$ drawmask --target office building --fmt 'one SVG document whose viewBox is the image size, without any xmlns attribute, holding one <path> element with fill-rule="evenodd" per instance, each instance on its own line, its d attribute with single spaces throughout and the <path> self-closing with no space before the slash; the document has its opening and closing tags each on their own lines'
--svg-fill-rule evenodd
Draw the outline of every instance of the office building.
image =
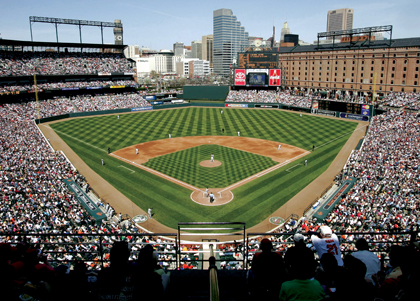
<svg viewBox="0 0 420 301">
<path fill-rule="evenodd" d="M 353 22 L 354 10 L 349 8 L 344 8 L 340 9 L 332 10 L 328 11 L 327 22 L 327 31 L 337 31 L 344 30 L 353 29 Z"/>
<path fill-rule="evenodd" d="M 207 35 L 202 37 L 202 59 L 210 62 L 210 67 L 213 68 L 213 35 Z"/>
<path fill-rule="evenodd" d="M 288 22 L 285 22 L 282 29 L 281 30 L 281 36 L 280 43 L 284 42 L 284 35 L 289 34 L 290 34 L 290 29 L 288 25 Z"/>
<path fill-rule="evenodd" d="M 201 60 L 202 58 L 202 41 L 198 40 L 191 42 L 191 54 L 192 58 L 197 58 Z"/>
<path fill-rule="evenodd" d="M 230 9 L 220 9 L 213 12 L 213 36 L 214 40 L 213 47 L 213 60 L 214 72 L 218 75 L 228 76 L 230 68 L 236 58 L 237 58 L 238 52 L 242 51 L 248 46 L 248 33 L 237 19 Z"/>
<path fill-rule="evenodd" d="M 185 55 L 185 51 L 184 44 L 183 42 L 177 42 L 173 44 L 173 51 L 175 56 L 183 56 Z"/>
</svg>

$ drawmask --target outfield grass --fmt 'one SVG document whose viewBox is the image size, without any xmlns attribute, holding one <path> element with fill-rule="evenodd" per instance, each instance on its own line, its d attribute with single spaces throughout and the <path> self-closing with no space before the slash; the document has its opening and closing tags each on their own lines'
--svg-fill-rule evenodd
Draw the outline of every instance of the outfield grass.
<svg viewBox="0 0 420 301">
<path fill-rule="evenodd" d="M 177 222 L 216 221 L 231 221 L 246 222 L 248 228 L 260 222 L 281 206 L 326 170 L 357 126 L 355 122 L 305 115 L 299 118 L 299 114 L 277 110 L 223 109 L 224 113 L 220 114 L 220 108 L 184 108 L 180 109 L 152 111 L 121 115 L 119 121 L 115 115 L 68 120 L 50 125 L 70 147 L 96 172 L 145 211 L 150 207 L 154 208 L 156 220 L 169 227 L 177 228 Z M 318 147 L 314 152 L 304 157 L 240 187 L 234 190 L 235 201 L 223 206 L 209 207 L 198 205 L 190 200 L 190 190 L 107 155 L 108 146 L 113 151 L 135 144 L 161 139 L 167 139 L 170 132 L 173 137 L 222 135 L 223 127 L 227 136 L 237 136 L 237 132 L 241 131 L 241 136 L 270 140 L 292 145 L 308 150 L 314 145 Z M 105 158 L 106 166 L 101 166 L 101 158 Z M 132 174 L 121 165 L 137 172 Z M 304 167 L 302 162 L 308 159 L 308 166 Z M 289 172 L 285 170 L 295 165 Z"/>
</svg>

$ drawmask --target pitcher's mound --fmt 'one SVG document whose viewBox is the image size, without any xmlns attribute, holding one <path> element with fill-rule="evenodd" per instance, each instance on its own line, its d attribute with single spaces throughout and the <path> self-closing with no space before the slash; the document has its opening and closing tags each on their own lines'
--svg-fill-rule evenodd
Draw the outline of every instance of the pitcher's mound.
<svg viewBox="0 0 420 301">
<path fill-rule="evenodd" d="M 207 167 L 217 167 L 223 164 L 221 163 L 223 162 L 217 161 L 219 160 L 214 160 L 212 163 L 211 160 L 204 160 L 204 161 L 199 162 L 200 166 Z"/>
</svg>

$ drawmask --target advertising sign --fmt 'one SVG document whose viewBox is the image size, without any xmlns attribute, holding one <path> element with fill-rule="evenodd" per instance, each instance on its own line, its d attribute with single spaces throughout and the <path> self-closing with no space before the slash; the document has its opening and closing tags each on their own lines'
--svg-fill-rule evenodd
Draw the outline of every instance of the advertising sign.
<svg viewBox="0 0 420 301">
<path fill-rule="evenodd" d="M 245 86 L 246 84 L 246 80 L 245 69 L 236 69 L 235 72 L 235 85 L 238 86 Z"/>
<path fill-rule="evenodd" d="M 365 116 L 370 116 L 370 106 L 367 104 L 365 104 L 361 106 L 362 110 L 361 108 L 361 114 Z"/>
<path fill-rule="evenodd" d="M 154 108 L 151 106 L 147 106 L 145 107 L 140 107 L 132 108 L 131 110 L 132 112 L 137 111 L 151 110 Z"/>
<path fill-rule="evenodd" d="M 280 86 L 281 84 L 281 70 L 279 69 L 270 69 L 269 82 L 269 86 Z"/>
<path fill-rule="evenodd" d="M 248 104 L 231 104 L 227 103 L 226 102 L 225 107 L 240 107 L 244 108 L 248 107 Z"/>
</svg>

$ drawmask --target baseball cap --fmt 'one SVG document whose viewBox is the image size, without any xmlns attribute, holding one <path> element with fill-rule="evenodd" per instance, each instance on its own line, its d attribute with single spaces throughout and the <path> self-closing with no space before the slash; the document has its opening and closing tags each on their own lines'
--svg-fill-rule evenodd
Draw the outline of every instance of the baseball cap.
<svg viewBox="0 0 420 301">
<path fill-rule="evenodd" d="M 320 229 L 322 235 L 332 235 L 332 231 L 330 227 L 326 226 L 321 226 Z"/>
<path fill-rule="evenodd" d="M 294 236 L 294 240 L 296 243 L 300 241 L 304 241 L 304 236 L 302 234 L 298 233 L 297 232 Z"/>
<path fill-rule="evenodd" d="M 269 239 L 265 238 L 261 241 L 260 245 L 260 249 L 264 249 L 271 250 L 272 248 L 272 243 Z"/>
</svg>

